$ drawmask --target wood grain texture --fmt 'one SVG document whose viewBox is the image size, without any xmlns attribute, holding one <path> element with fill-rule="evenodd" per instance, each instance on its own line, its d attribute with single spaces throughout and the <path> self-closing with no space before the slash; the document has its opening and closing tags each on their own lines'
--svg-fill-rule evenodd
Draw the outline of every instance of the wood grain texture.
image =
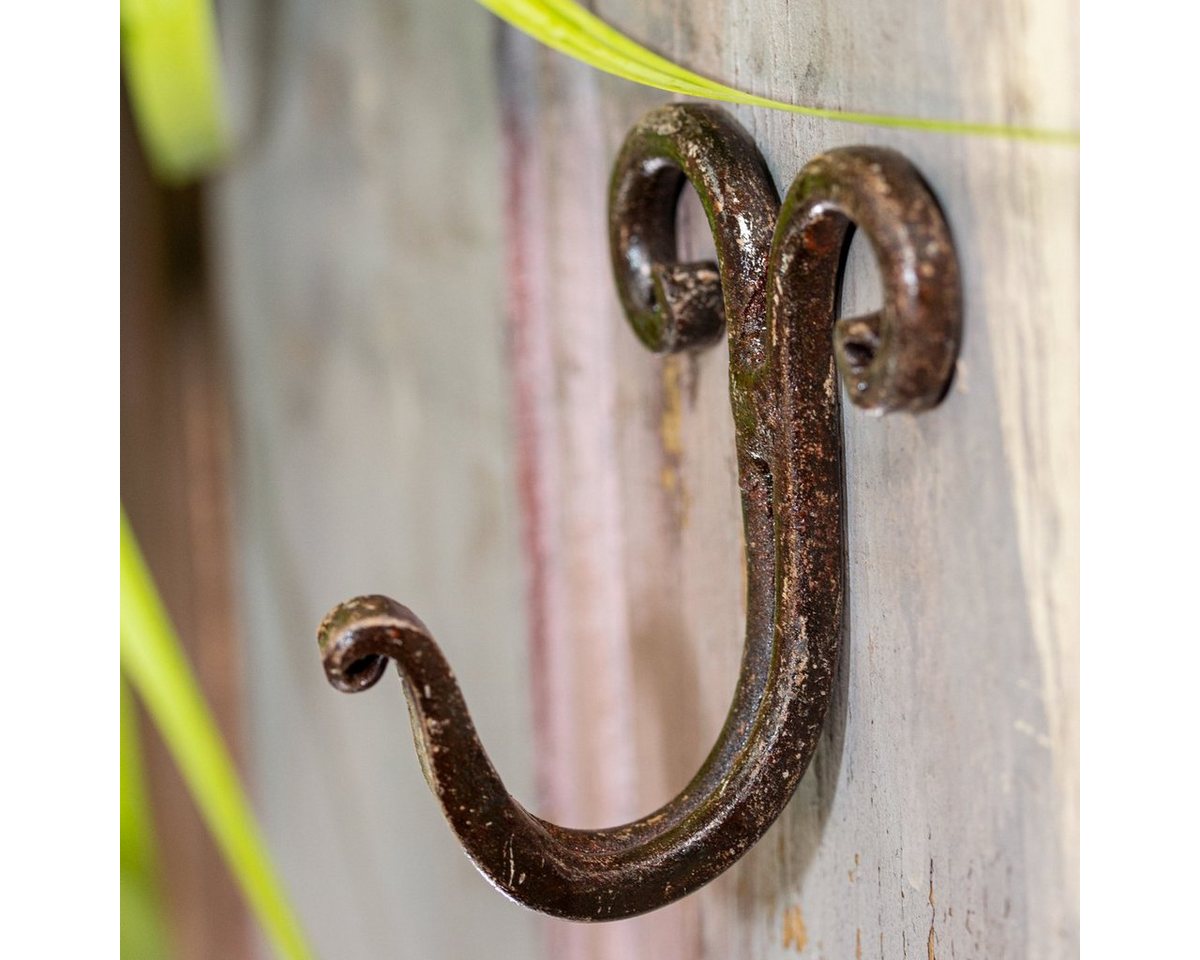
<svg viewBox="0 0 1200 960">
<path fill-rule="evenodd" d="M 933 414 L 874 419 L 846 410 L 849 547 L 848 636 L 830 726 L 808 777 L 782 820 L 742 864 L 694 897 L 618 928 L 556 928 L 556 957 L 783 956 L 1061 957 L 1077 954 L 1078 828 L 1078 575 L 1077 152 L 1067 149 L 871 129 L 740 108 L 736 114 L 756 136 L 782 191 L 808 158 L 831 147 L 860 143 L 892 146 L 913 158 L 945 205 L 965 270 L 966 340 L 953 393 Z M 663 96 L 605 78 L 513 37 L 505 61 L 505 96 L 521 121 L 523 161 L 538 171 L 523 191 L 522 238 L 538 292 L 531 305 L 553 346 L 539 361 L 557 404 L 543 420 L 546 473 L 589 465 L 587 484 L 552 483 L 540 505 L 556 559 L 541 593 L 574 613 L 594 602 L 599 563 L 606 620 L 572 617 L 549 640 L 543 713 L 560 719 L 541 735 L 540 767 L 549 815 L 580 826 L 619 821 L 644 813 L 683 787 L 716 737 L 736 675 L 743 606 L 740 535 L 724 348 L 693 357 L 656 358 L 645 353 L 626 328 L 603 265 L 603 201 L 609 165 L 626 130 Z M 601 16 L 692 68 L 753 91 L 823 106 L 1060 127 L 1076 125 L 1073 8 L 928 2 L 900 14 L 888 5 L 664 3 L 600 3 Z M 847 313 L 876 307 L 879 295 L 869 252 L 855 244 L 843 298 Z M 694 205 L 681 216 L 692 248 L 711 246 Z M 608 563 L 614 541 L 620 544 L 618 581 Z M 598 509 L 597 489 L 618 499 Z"/>
<path fill-rule="evenodd" d="M 496 894 L 461 854 L 421 776 L 401 692 L 394 676 L 362 698 L 339 695 L 323 679 L 315 630 L 330 606 L 357 593 L 386 592 L 418 609 L 448 653 L 495 762 L 520 796 L 532 794 L 528 672 L 507 372 L 499 129 L 491 63 L 493 20 L 473 3 L 388 2 L 224 4 L 220 10 L 240 149 L 214 194 L 225 320 L 235 365 L 240 542 L 251 785 L 270 845 L 318 956 L 344 960 L 404 957 L 530 957 L 538 948 L 536 920 Z"/>
<path fill-rule="evenodd" d="M 233 47 L 231 70 L 246 107 L 247 151 L 218 194 L 229 329 L 238 363 L 242 527 L 254 765 L 269 833 L 322 953 L 336 957 L 524 955 L 563 957 L 1064 957 L 1078 954 L 1078 153 L 1070 149 L 859 127 L 745 108 L 733 111 L 755 136 L 782 191 L 807 159 L 830 147 L 860 143 L 894 146 L 916 162 L 945 206 L 965 275 L 965 345 L 952 393 L 932 414 L 874 419 L 846 409 L 849 628 L 829 727 L 806 781 L 778 824 L 739 865 L 698 894 L 645 918 L 594 928 L 531 919 L 490 892 L 453 846 L 411 758 L 398 690 L 345 701 L 324 688 L 310 634 L 327 605 L 353 593 L 379 589 L 413 605 L 446 647 L 498 770 L 537 813 L 575 826 L 610 824 L 645 813 L 683 787 L 715 739 L 733 690 L 742 640 L 742 550 L 725 348 L 668 360 L 647 354 L 626 327 L 612 285 L 606 245 L 606 189 L 611 162 L 628 127 L 666 96 L 603 76 L 501 30 L 470 4 L 358 3 L 330 10 L 277 0 L 275 22 L 231 34 L 271 38 L 269 53 Z M 1055 127 L 1077 126 L 1075 6 L 1029 0 L 815 3 L 604 0 L 594 8 L 614 25 L 698 71 L 757 93 L 823 106 Z M 870 256 L 856 244 L 843 299 L 848 313 L 878 305 Z M 711 245 L 695 205 L 683 210 L 684 243 L 697 253 Z"/>
</svg>

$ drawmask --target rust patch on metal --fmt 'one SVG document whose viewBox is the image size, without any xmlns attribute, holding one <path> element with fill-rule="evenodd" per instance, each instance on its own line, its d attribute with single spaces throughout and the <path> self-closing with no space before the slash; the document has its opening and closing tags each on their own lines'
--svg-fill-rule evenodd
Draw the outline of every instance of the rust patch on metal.
<svg viewBox="0 0 1200 960">
<path fill-rule="evenodd" d="M 483 749 L 453 673 L 427 628 L 409 609 L 383 596 L 359 597 L 335 608 L 320 626 L 318 641 L 327 678 L 337 689 L 355 693 L 375 684 L 393 659 L 400 674 L 423 772 L 451 828 L 483 875 L 508 897 L 541 912 L 578 921 L 614 920 L 654 910 L 690 893 L 730 867 L 759 839 L 788 803 L 816 748 L 828 704 L 843 625 L 844 526 L 839 368 L 853 403 L 878 412 L 927 409 L 941 400 L 953 369 L 960 327 L 958 272 L 947 229 L 931 193 L 900 154 L 875 148 L 838 149 L 815 159 L 797 177 L 782 208 L 763 159 L 747 134 L 727 113 L 707 106 L 673 105 L 652 111 L 630 132 L 616 162 L 610 188 L 610 245 L 618 290 L 630 325 L 647 348 L 664 353 L 700 349 L 726 334 L 746 548 L 747 625 L 740 677 L 726 725 L 704 765 L 679 796 L 639 821 L 605 829 L 573 831 L 535 817 L 510 796 Z M 864 229 L 880 262 L 885 306 L 874 315 L 835 321 L 843 255 L 853 223 Z M 695 186 L 714 235 L 717 264 L 677 262 L 674 209 L 685 180 Z M 798 906 L 785 927 L 799 951 L 808 939 Z"/>
</svg>

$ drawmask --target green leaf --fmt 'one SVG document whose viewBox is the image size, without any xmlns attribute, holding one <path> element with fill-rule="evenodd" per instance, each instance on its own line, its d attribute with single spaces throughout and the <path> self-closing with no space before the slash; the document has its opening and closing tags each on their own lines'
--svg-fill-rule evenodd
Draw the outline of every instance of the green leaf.
<svg viewBox="0 0 1200 960">
<path fill-rule="evenodd" d="M 121 595 L 121 664 L 126 677 L 142 701 L 172 755 L 201 814 L 253 912 L 279 956 L 293 960 L 308 960 L 312 955 L 271 861 L 233 764 L 197 684 L 151 578 L 127 518 L 122 509 L 120 553 Z"/>
<path fill-rule="evenodd" d="M 610 74 L 668 91 L 696 97 L 768 108 L 844 122 L 947 133 L 1078 145 L 1079 131 L 1051 129 L 827 109 L 793 104 L 750 94 L 705 78 L 653 53 L 605 23 L 572 0 L 478 0 L 488 10 L 544 44 Z"/>
<path fill-rule="evenodd" d="M 183 183 L 208 171 L 225 156 L 227 144 L 216 37 L 211 6 L 208 0 L 121 0 L 121 47 L 127 90 L 146 152 L 155 173 L 166 182 Z"/>
<path fill-rule="evenodd" d="M 121 885 L 120 952 L 121 960 L 158 960 L 168 955 L 162 904 L 157 885 L 158 876 L 151 816 L 145 787 L 136 708 L 123 678 L 121 679 L 120 710 L 120 826 Z"/>
</svg>

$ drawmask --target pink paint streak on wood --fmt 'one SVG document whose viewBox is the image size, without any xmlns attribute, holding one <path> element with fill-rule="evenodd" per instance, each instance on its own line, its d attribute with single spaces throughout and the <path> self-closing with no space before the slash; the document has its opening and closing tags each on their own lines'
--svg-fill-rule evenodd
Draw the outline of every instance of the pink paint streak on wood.
<svg viewBox="0 0 1200 960">
<path fill-rule="evenodd" d="M 553 572 L 561 567 L 557 536 L 561 484 L 557 462 L 557 419 L 554 413 L 554 360 L 545 286 L 546 268 L 545 248 L 538 240 L 546 217 L 538 185 L 542 175 L 537 153 L 532 147 L 532 119 L 515 96 L 504 96 L 502 117 L 506 168 L 505 226 L 507 238 L 508 304 L 516 428 L 518 483 L 521 512 L 522 547 L 526 566 L 532 706 L 535 735 L 538 739 L 535 769 L 537 804 L 546 813 L 576 808 L 575 780 L 561 776 L 573 737 L 575 715 L 559 692 L 569 685 L 569 665 L 555 640 L 566 635 L 565 583 Z"/>
<path fill-rule="evenodd" d="M 521 498 L 530 586 L 535 709 L 541 746 L 538 759 L 541 810 L 548 816 L 579 826 L 607 825 L 634 814 L 631 677 L 616 448 L 616 378 L 612 341 L 622 332 L 611 317 L 605 205 L 606 149 L 586 124 L 555 132 L 557 143 L 571 146 L 551 153 L 555 164 L 573 169 L 571 179 L 543 166 L 539 149 L 543 120 L 527 100 L 507 103 L 505 117 L 510 195 L 507 210 L 512 277 L 510 300 Z M 596 742 L 606 751 L 604 769 L 598 769 L 588 755 Z M 582 77 L 573 100 L 593 95 L 590 78 Z M 571 237 L 569 250 L 552 240 Z"/>
<path fill-rule="evenodd" d="M 602 123 L 595 76 L 577 67 L 553 64 L 554 83 L 549 89 L 538 75 L 547 63 L 525 40 L 509 37 L 502 52 L 509 261 L 509 306 L 524 550 L 527 570 L 539 814 L 574 827 L 608 826 L 641 816 L 638 739 L 625 527 L 631 518 L 622 501 L 618 357 L 620 338 L 629 336 L 613 292 L 607 245 L 607 186 L 611 148 Z M 547 920 L 548 952 L 558 960 L 612 960 L 645 956 L 671 958 L 679 941 L 679 912 L 664 912 L 625 923 L 587 926 Z"/>
</svg>

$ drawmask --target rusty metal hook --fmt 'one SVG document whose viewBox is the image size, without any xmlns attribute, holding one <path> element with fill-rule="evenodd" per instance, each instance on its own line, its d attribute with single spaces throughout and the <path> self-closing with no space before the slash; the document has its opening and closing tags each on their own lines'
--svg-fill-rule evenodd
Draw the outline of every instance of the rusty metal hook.
<svg viewBox="0 0 1200 960">
<path fill-rule="evenodd" d="M 919 175 L 898 153 L 874 148 L 837 149 L 812 160 L 795 179 L 782 210 L 765 164 L 748 134 L 722 110 L 697 105 L 672 105 L 651 112 L 630 132 L 616 162 L 610 190 L 610 241 L 618 289 L 631 326 L 652 351 L 676 351 L 704 346 L 726 329 L 748 568 L 747 630 L 740 679 L 724 729 L 704 765 L 679 796 L 639 821 L 603 830 L 573 830 L 540 820 L 508 795 L 477 736 L 453 673 L 427 628 L 406 608 L 383 596 L 360 597 L 336 607 L 321 625 L 318 638 L 327 678 L 337 689 L 355 693 L 375 684 L 392 658 L 402 679 L 422 770 L 458 839 L 483 875 L 508 897 L 547 914 L 580 921 L 613 920 L 653 910 L 688 894 L 726 870 L 758 840 L 788 803 L 817 745 L 830 695 L 843 620 L 844 529 L 840 405 L 834 355 L 854 403 L 876 411 L 931 408 L 944 395 L 957 351 L 961 304 L 957 264 L 946 223 Z M 834 322 L 842 260 L 852 223 L 864 229 L 880 263 L 885 297 L 878 314 Z M 696 187 L 713 233 L 719 263 L 677 263 L 674 209 L 686 179 Z"/>
</svg>

